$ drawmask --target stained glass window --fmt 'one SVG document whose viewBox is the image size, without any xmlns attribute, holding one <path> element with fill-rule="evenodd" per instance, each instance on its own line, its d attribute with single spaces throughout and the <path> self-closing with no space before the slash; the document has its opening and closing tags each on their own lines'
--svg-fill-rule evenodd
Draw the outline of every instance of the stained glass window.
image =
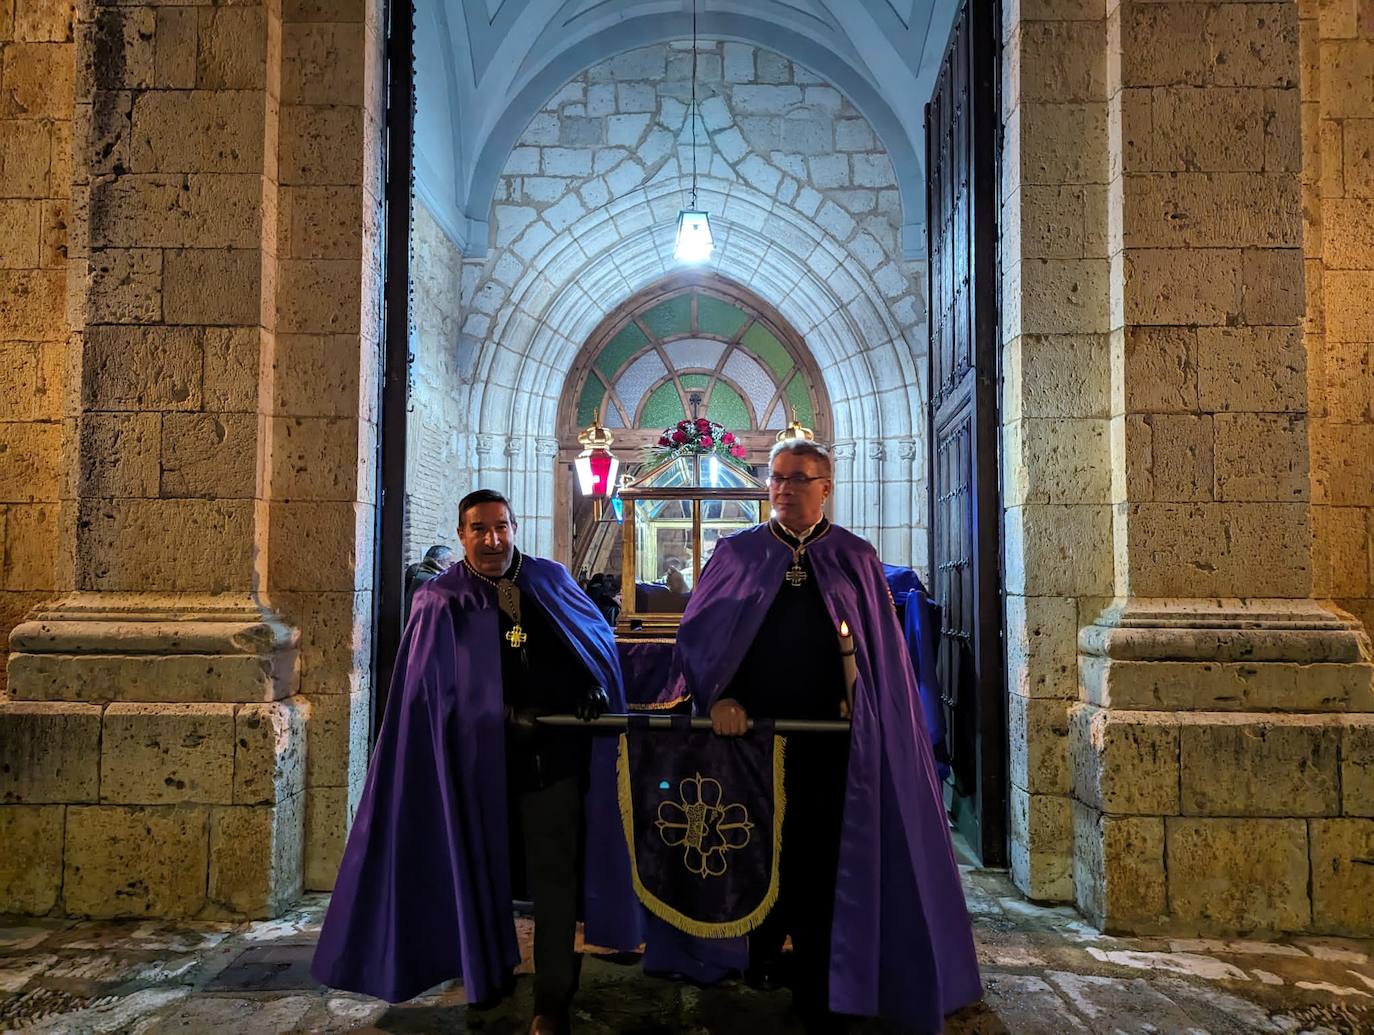
<svg viewBox="0 0 1374 1035">
<path fill-rule="evenodd" d="M 590 363 L 578 393 L 577 422 L 582 427 L 599 418 L 607 427 L 663 428 L 687 416 L 694 401 L 700 413 L 734 431 L 776 431 L 785 426 L 794 407 L 803 423 L 814 424 L 817 411 L 799 358 L 767 316 L 739 301 L 696 286 L 654 299 L 628 314 Z"/>
</svg>

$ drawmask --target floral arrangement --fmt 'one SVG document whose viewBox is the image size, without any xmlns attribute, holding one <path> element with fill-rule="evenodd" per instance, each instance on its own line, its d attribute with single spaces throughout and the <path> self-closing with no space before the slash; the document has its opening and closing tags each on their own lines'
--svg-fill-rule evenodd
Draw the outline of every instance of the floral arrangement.
<svg viewBox="0 0 1374 1035">
<path fill-rule="evenodd" d="M 729 461 L 740 462 L 746 455 L 746 450 L 733 434 L 718 423 L 704 418 L 683 420 L 664 430 L 657 443 L 657 460 L 691 453 L 702 454 L 715 454 Z"/>
</svg>

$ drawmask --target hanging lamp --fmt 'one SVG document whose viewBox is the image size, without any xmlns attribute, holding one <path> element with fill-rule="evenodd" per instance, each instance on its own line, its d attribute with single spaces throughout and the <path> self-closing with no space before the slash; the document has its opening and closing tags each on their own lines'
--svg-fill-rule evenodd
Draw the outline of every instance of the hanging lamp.
<svg viewBox="0 0 1374 1035">
<path fill-rule="evenodd" d="M 709 260 L 714 244 L 708 213 L 697 206 L 697 132 L 698 112 L 696 88 L 697 72 L 697 0 L 693 0 L 692 17 L 692 48 L 691 103 L 688 114 L 692 121 L 692 178 L 690 206 L 679 211 L 673 257 L 680 262 L 697 263 Z"/>
</svg>

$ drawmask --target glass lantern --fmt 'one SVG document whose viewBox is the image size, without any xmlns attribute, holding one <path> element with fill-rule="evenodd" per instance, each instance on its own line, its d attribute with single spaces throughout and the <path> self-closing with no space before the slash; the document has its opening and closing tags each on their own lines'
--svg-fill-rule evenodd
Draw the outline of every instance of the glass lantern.
<svg viewBox="0 0 1374 1035">
<path fill-rule="evenodd" d="M 624 503 L 622 586 L 622 602 L 617 634 L 621 638 L 658 638 L 674 634 L 702 570 L 720 538 L 768 519 L 767 487 L 747 471 L 711 453 L 686 453 L 662 462 L 619 490 Z"/>
</svg>

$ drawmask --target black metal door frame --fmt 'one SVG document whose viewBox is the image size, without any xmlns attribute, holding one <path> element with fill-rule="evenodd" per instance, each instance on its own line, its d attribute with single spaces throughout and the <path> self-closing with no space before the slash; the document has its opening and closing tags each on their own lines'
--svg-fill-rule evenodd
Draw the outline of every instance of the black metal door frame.
<svg viewBox="0 0 1374 1035">
<path fill-rule="evenodd" d="M 414 95 L 414 9 L 412 0 L 388 0 L 385 8 L 387 80 L 384 151 L 386 167 L 384 233 L 383 355 L 378 398 L 379 424 L 374 563 L 371 738 L 374 742 L 383 716 L 402 631 L 407 420 L 410 349 L 410 298 L 409 267 L 412 213 Z"/>
<path fill-rule="evenodd" d="M 956 20 L 925 117 L 931 404 L 929 433 L 932 590 L 943 609 L 938 665 L 946 713 L 947 745 L 954 774 L 950 811 L 983 866 L 1003 866 L 1007 858 L 1008 743 L 1003 618 L 1000 477 L 1000 288 L 998 187 L 1001 137 L 999 87 L 1000 13 L 994 0 L 965 0 Z"/>
</svg>

